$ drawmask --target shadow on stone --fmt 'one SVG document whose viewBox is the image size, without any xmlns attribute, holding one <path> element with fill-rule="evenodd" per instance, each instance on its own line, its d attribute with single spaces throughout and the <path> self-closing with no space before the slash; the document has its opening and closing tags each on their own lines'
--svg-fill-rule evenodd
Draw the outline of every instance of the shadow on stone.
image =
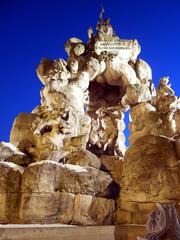
<svg viewBox="0 0 180 240">
<path fill-rule="evenodd" d="M 109 198 L 113 198 L 114 199 L 118 197 L 119 195 L 120 190 L 120 186 L 115 182 L 114 181 L 108 186 L 107 191 L 107 197 Z"/>
</svg>

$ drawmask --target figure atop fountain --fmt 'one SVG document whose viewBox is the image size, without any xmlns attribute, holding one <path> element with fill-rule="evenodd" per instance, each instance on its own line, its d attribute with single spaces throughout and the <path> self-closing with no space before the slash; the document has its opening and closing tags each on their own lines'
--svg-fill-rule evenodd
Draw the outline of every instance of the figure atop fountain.
<svg viewBox="0 0 180 240">
<path fill-rule="evenodd" d="M 107 36 L 113 37 L 112 36 L 114 35 L 114 31 L 113 28 L 110 23 L 110 18 L 104 19 L 103 16 L 104 11 L 105 13 L 104 6 L 102 5 L 100 14 L 99 16 L 99 20 L 96 26 L 97 34 L 99 38 L 103 38 Z"/>
</svg>

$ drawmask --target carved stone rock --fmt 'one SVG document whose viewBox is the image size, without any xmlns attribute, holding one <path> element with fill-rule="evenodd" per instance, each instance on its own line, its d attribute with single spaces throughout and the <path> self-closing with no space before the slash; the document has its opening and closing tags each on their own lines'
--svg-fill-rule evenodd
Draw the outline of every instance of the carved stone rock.
<svg viewBox="0 0 180 240">
<path fill-rule="evenodd" d="M 108 174 L 91 167 L 83 167 L 67 164 L 64 165 L 50 161 L 42 161 L 40 162 L 31 164 L 25 171 L 22 177 L 22 185 L 21 187 L 22 191 L 20 211 L 20 221 L 24 223 L 52 223 L 59 222 L 69 224 L 67 223 L 86 225 L 108 224 L 112 223 L 113 215 L 115 208 L 115 204 L 113 199 L 108 199 L 96 196 L 113 197 L 113 182 Z M 106 211 L 102 210 L 106 208 Z"/>
<path fill-rule="evenodd" d="M 126 199 L 127 201 L 148 202 L 167 202 L 173 200 L 178 202 L 180 198 L 180 192 L 178 187 L 180 179 L 179 170 L 179 163 L 175 153 L 174 145 L 174 141 L 165 137 L 159 136 L 147 135 L 140 138 L 127 150 L 124 161 L 123 170 L 123 182 L 121 185 L 121 195 L 122 199 Z"/>
<path fill-rule="evenodd" d="M 112 224 L 113 215 L 115 210 L 115 203 L 113 200 L 100 197 L 96 197 L 88 195 L 84 195 L 78 194 L 75 199 L 75 210 L 72 222 L 73 224 L 82 225 L 108 225 Z"/>
<path fill-rule="evenodd" d="M 99 159 L 98 159 L 96 155 L 87 150 L 83 150 L 79 151 L 73 152 L 67 155 L 66 156 L 64 160 L 65 163 L 74 165 L 85 166 L 90 166 L 95 168 L 100 169 L 101 165 L 101 163 Z"/>
<path fill-rule="evenodd" d="M 135 70 L 138 78 L 141 82 L 145 84 L 145 82 L 148 86 L 148 81 L 150 85 L 149 79 L 150 80 L 152 80 L 152 71 L 150 67 L 145 61 L 141 59 L 137 59 L 135 67 Z"/>
<path fill-rule="evenodd" d="M 20 187 L 21 180 L 21 176 L 24 170 L 24 168 L 10 162 L 0 162 L 0 222 L 3 223 L 16 223 L 18 222 L 19 204 L 19 198 L 20 200 L 19 194 L 21 190 Z"/>
<path fill-rule="evenodd" d="M 151 100 L 151 94 L 149 88 L 144 84 L 132 84 L 128 86 L 126 91 L 126 95 L 127 103 L 132 106 L 142 102 L 150 102 Z"/>
<path fill-rule="evenodd" d="M 113 182 L 112 178 L 106 173 L 92 167 L 84 167 L 68 164 L 63 164 L 57 163 L 53 161 L 42 161 L 35 163 L 31 164 L 28 168 L 26 168 L 22 177 L 22 192 L 39 192 L 48 193 L 56 191 L 71 193 L 75 193 L 88 194 L 96 196 L 110 197 L 114 195 L 114 191 L 116 186 Z"/>
<path fill-rule="evenodd" d="M 83 42 L 80 39 L 76 38 L 72 38 L 68 40 L 65 45 L 65 49 L 68 54 L 68 55 L 72 55 L 79 56 L 84 53 L 85 49 Z"/>
<path fill-rule="evenodd" d="M 31 163 L 31 162 L 30 158 L 26 156 L 27 155 L 21 152 L 21 151 L 11 144 L 10 143 L 0 142 L 0 161 L 11 162 L 19 165 L 26 166 Z"/>
<path fill-rule="evenodd" d="M 155 107 L 152 104 L 148 103 L 141 103 L 131 108 L 130 115 L 130 121 L 129 128 L 131 132 L 129 139 L 130 143 L 133 144 L 137 139 L 142 137 L 146 135 L 165 136 L 172 138 L 176 135 L 176 125 L 174 119 L 173 121 L 174 114 L 173 112 L 165 113 L 161 113 L 157 112 Z"/>
</svg>

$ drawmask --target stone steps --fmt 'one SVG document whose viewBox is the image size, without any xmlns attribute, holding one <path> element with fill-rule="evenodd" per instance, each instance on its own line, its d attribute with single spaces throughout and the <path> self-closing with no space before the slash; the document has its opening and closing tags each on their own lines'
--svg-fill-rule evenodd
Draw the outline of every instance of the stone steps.
<svg viewBox="0 0 180 240">
<path fill-rule="evenodd" d="M 72 225 L 52 224 L 46 224 L 42 225 L 38 224 L 25 224 L 27 225 L 19 224 L 9 224 L 5 225 L 0 225 L 0 240 L 40 240 L 98 240 L 136 240 L 136 236 L 140 236 L 142 237 L 146 235 L 146 230 L 145 226 L 141 225 L 129 225 L 107 226 L 76 226 Z"/>
</svg>

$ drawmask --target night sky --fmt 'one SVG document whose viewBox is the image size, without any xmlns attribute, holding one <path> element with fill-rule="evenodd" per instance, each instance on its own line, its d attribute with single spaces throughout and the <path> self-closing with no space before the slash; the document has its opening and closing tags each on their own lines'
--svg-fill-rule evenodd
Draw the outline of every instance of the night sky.
<svg viewBox="0 0 180 240">
<path fill-rule="evenodd" d="M 18 0 L 0 0 L 0 87 L 1 91 L 0 96 L 0 141 L 9 141 L 9 134 L 15 117 L 21 112 L 31 112 L 40 102 L 40 97 L 39 92 L 42 86 L 36 75 L 36 69 L 42 57 L 46 57 L 52 59 L 63 58 L 67 57 L 63 47 L 65 42 L 71 37 L 77 37 L 87 42 L 87 30 L 89 26 L 95 27 L 99 14 L 101 1 L 97 0 L 56 0 L 46 0 L 42 1 L 38 0 Z M 164 76 L 169 76 L 174 90 L 180 97 L 180 19 L 180 0 L 150 0 L 152 1 L 140 0 L 136 1 L 132 0 L 103 0 L 106 12 L 104 16 L 110 16 L 112 24 L 116 32 L 121 38 L 130 39 L 137 38 L 142 48 L 140 57 L 145 60 L 151 65 L 153 72 L 153 80 L 156 86 L 160 78 Z"/>
</svg>

